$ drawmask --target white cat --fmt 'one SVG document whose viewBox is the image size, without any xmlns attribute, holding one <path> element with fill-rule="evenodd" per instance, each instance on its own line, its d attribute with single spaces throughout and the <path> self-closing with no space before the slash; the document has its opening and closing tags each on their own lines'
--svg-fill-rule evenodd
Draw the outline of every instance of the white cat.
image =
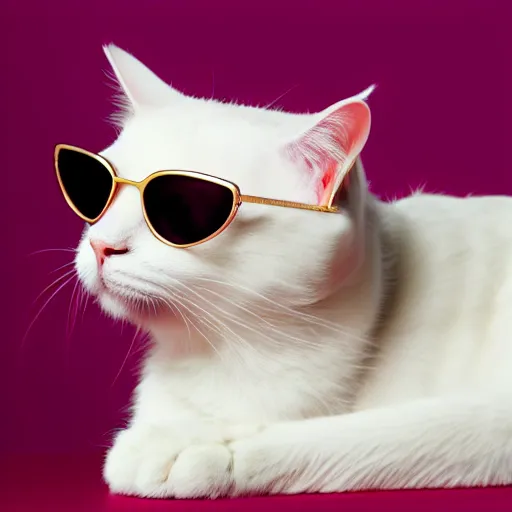
<svg viewBox="0 0 512 512">
<path fill-rule="evenodd" d="M 315 114 L 299 115 L 187 97 L 168 86 L 132 56 L 113 45 L 104 49 L 125 95 L 128 107 L 118 140 L 102 153 L 125 179 L 141 180 L 158 169 L 195 170 L 234 181 L 245 194 L 310 203 L 320 202 L 342 182 L 337 198 L 339 215 L 245 203 L 235 220 L 222 234 L 198 246 L 183 249 L 167 246 L 152 234 L 144 221 L 138 189 L 126 185 L 98 223 L 86 229 L 77 251 L 76 266 L 83 285 L 109 314 L 132 322 L 151 332 L 153 343 L 144 365 L 128 427 L 118 434 L 105 462 L 104 476 L 113 492 L 152 497 L 213 497 L 260 493 L 330 492 L 364 489 L 472 486 L 512 483 L 512 199 L 501 197 L 457 198 L 421 194 L 387 204 L 370 195 L 358 156 L 369 134 L 370 116 L 365 100 L 370 90 Z M 343 178 L 357 157 L 348 179 Z"/>
</svg>

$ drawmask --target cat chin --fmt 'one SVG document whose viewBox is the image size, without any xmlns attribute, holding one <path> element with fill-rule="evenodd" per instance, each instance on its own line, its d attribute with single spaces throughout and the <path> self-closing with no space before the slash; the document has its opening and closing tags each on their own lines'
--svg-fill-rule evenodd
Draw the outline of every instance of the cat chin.
<svg viewBox="0 0 512 512">
<path fill-rule="evenodd" d="M 126 320 L 133 324 L 146 327 L 151 324 L 163 322 L 176 321 L 177 317 L 167 306 L 159 305 L 155 303 L 150 304 L 141 300 L 130 300 L 123 297 L 119 297 L 105 291 L 103 291 L 97 295 L 98 302 L 105 313 L 115 319 L 119 319 Z"/>
<path fill-rule="evenodd" d="M 105 292 L 97 294 L 97 299 L 99 304 L 104 312 L 110 316 L 116 319 L 129 319 L 129 310 L 126 303 L 111 295 Z"/>
</svg>

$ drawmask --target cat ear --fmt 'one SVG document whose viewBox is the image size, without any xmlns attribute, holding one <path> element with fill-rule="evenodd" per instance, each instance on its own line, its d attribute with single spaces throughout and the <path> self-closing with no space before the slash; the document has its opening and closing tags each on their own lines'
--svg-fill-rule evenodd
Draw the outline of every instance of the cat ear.
<svg viewBox="0 0 512 512">
<path fill-rule="evenodd" d="M 123 91 L 134 109 L 145 106 L 159 106 L 170 102 L 174 98 L 182 96 L 180 93 L 169 86 L 148 68 L 132 55 L 113 44 L 103 46 L 104 52 Z"/>
<path fill-rule="evenodd" d="M 371 120 L 370 110 L 365 101 L 374 89 L 373 85 L 360 94 L 337 103 L 318 114 L 311 116 L 312 122 L 300 135 L 286 147 L 294 160 L 298 160 L 311 173 L 314 180 L 317 194 L 318 204 L 331 206 L 342 185 L 348 185 L 348 174 L 365 144 L 369 135 Z"/>
</svg>

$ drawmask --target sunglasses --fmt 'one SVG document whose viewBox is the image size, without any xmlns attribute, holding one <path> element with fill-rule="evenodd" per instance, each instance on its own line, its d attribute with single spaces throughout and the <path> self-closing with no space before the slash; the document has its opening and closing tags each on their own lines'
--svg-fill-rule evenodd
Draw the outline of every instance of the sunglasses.
<svg viewBox="0 0 512 512">
<path fill-rule="evenodd" d="M 105 213 L 114 199 L 117 191 L 121 185 L 129 185 L 137 187 L 140 193 L 144 218 L 153 235 L 165 244 L 178 248 L 187 248 L 209 241 L 224 231 L 234 219 L 242 203 L 252 203 L 314 211 L 333 213 L 338 211 L 337 207 L 331 206 L 332 198 L 327 206 L 322 206 L 272 199 L 241 194 L 237 185 L 226 180 L 197 172 L 180 170 L 157 171 L 140 182 L 130 180 L 117 176 L 114 166 L 103 157 L 74 146 L 60 144 L 55 147 L 54 157 L 56 173 L 61 190 L 69 206 L 81 219 L 90 224 L 97 222 Z"/>
</svg>

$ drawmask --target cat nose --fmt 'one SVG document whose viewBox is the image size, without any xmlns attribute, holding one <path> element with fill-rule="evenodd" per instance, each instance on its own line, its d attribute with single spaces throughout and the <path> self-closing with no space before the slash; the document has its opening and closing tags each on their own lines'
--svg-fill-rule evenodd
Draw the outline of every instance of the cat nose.
<svg viewBox="0 0 512 512">
<path fill-rule="evenodd" d="M 128 253 L 128 248 L 123 244 L 116 246 L 111 245 L 99 240 L 90 240 L 90 244 L 95 254 L 98 266 L 98 268 L 102 266 L 106 258 L 113 255 L 120 255 Z"/>
</svg>

